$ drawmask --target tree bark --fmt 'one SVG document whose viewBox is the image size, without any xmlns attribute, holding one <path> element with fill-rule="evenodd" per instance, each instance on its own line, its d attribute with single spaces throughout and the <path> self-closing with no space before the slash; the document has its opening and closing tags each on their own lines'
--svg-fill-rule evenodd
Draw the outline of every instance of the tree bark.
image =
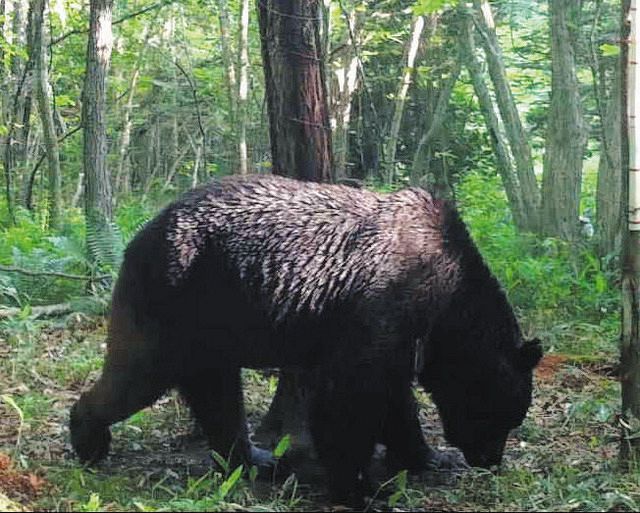
<svg viewBox="0 0 640 513">
<path fill-rule="evenodd" d="M 227 8 L 227 0 L 217 0 L 220 31 L 220 39 L 223 61 L 226 72 L 226 77 L 228 92 L 228 97 L 230 113 L 230 126 L 235 126 L 237 99 L 237 86 L 236 73 L 234 61 L 231 57 L 233 53 L 230 36 L 228 30 L 230 25 L 229 14 Z"/>
<path fill-rule="evenodd" d="M 541 198 L 535 175 L 533 161 L 526 131 L 522 123 L 508 80 L 503 58 L 496 31 L 490 4 L 487 0 L 474 0 L 474 5 L 476 12 L 476 24 L 481 36 L 481 42 L 485 52 L 489 74 L 494 88 L 496 101 L 509 143 L 522 193 L 522 200 L 528 213 L 524 230 L 535 232 L 539 230 Z"/>
<path fill-rule="evenodd" d="M 49 224 L 53 229 L 58 228 L 60 223 L 62 202 L 61 191 L 61 175 L 59 149 L 56 130 L 54 124 L 51 95 L 48 75 L 47 50 L 44 34 L 44 24 L 45 0 L 33 0 L 32 14 L 33 18 L 33 56 L 35 77 L 35 86 L 37 99 L 48 163 L 47 181 Z"/>
<path fill-rule="evenodd" d="M 621 99 L 621 73 L 618 65 L 612 86 L 610 95 L 604 107 L 603 117 L 601 121 L 601 140 L 596 199 L 596 232 L 599 255 L 603 257 L 620 249 L 624 222 L 623 175 L 620 171 L 622 167 L 622 153 L 621 134 L 622 122 Z"/>
<path fill-rule="evenodd" d="M 461 32 L 461 53 L 472 80 L 474 91 L 479 103 L 481 113 L 488 131 L 491 144 L 496 159 L 497 169 L 503 183 L 514 222 L 519 230 L 527 230 L 533 223 L 528 217 L 529 212 L 523 199 L 517 175 L 514 170 L 509 151 L 508 143 L 502 131 L 497 113 L 488 87 L 485 80 L 481 65 L 474 54 L 475 46 L 473 34 L 473 21 L 468 16 Z"/>
<path fill-rule="evenodd" d="M 123 124 L 118 153 L 118 165 L 113 190 L 113 194 L 116 201 L 121 193 L 129 194 L 129 177 L 127 157 L 131 140 L 131 133 L 133 126 L 131 119 L 131 115 L 133 108 L 133 100 L 137 83 L 139 76 L 139 67 L 136 65 L 130 82 L 128 95 L 123 114 Z"/>
<path fill-rule="evenodd" d="M 113 0 L 90 0 L 90 29 L 87 46 L 86 69 L 83 94 L 82 115 L 84 142 L 83 150 L 85 181 L 85 214 L 88 233 L 99 235 L 109 228 L 112 217 L 112 194 L 109 174 L 107 167 L 106 104 L 107 79 L 113 42 L 112 31 L 112 12 Z M 89 258 L 93 257 L 89 250 Z"/>
<path fill-rule="evenodd" d="M 622 265 L 622 326 L 620 368 L 622 411 L 620 419 L 621 436 L 620 457 L 623 468 L 635 472 L 640 456 L 640 386 L 640 180 L 640 122 L 640 73 L 638 43 L 638 37 L 640 26 L 640 7 L 637 0 L 623 0 L 622 27 L 622 41 L 628 41 L 628 45 L 622 44 L 622 84 L 621 88 L 622 104 L 621 111 L 629 114 L 622 118 L 622 139 L 623 153 L 622 164 L 627 171 L 629 191 L 627 207 L 628 227 L 625 231 L 624 250 Z"/>
<path fill-rule="evenodd" d="M 542 230 L 548 235 L 561 237 L 566 240 L 573 240 L 577 237 L 583 159 L 587 140 L 587 134 L 582 112 L 576 68 L 573 30 L 575 30 L 580 3 L 573 0 L 549 0 L 550 13 L 552 68 L 552 80 L 551 103 L 549 112 L 544 161 L 543 189 Z"/>
<path fill-rule="evenodd" d="M 269 115 L 273 169 L 274 173 L 312 181 L 331 181 L 332 175 L 331 136 L 327 104 L 326 87 L 319 32 L 319 0 L 257 0 L 268 111 Z M 307 393 L 301 374 L 290 372 L 281 372 L 277 392 L 269 411 L 263 420 L 258 434 L 260 439 L 270 444 L 276 443 L 283 434 L 291 434 L 291 446 L 290 457 L 297 459 L 296 454 L 306 460 L 312 450 L 307 418 Z"/>
<path fill-rule="evenodd" d="M 258 8 L 266 92 L 270 126 L 272 161 L 275 173 L 313 181 L 332 181 L 332 159 L 330 130 L 319 29 L 318 0 L 257 0 Z"/>
</svg>

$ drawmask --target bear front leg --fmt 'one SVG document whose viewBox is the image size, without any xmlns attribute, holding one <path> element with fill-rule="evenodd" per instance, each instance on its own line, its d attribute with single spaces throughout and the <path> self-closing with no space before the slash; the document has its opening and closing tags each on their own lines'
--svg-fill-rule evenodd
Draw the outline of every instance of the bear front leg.
<svg viewBox="0 0 640 513">
<path fill-rule="evenodd" d="M 413 394 L 410 380 L 406 377 L 395 377 L 390 380 L 388 405 L 386 418 L 384 422 L 382 441 L 387 447 L 387 464 L 395 471 L 405 469 L 412 473 L 418 474 L 425 471 L 454 471 L 464 469 L 466 465 L 463 460 L 457 453 L 437 451 L 429 446 L 426 441 L 419 421 L 416 401 Z"/>
<path fill-rule="evenodd" d="M 158 371 L 152 368 L 152 364 L 141 359 L 130 360 L 119 354 L 108 354 L 102 374 L 91 390 L 83 394 L 72 408 L 70 416 L 70 427 L 71 443 L 81 462 L 93 464 L 107 456 L 111 439 L 109 427 L 113 424 L 126 418 L 155 402 L 166 389 L 166 385 L 160 377 Z"/>
</svg>

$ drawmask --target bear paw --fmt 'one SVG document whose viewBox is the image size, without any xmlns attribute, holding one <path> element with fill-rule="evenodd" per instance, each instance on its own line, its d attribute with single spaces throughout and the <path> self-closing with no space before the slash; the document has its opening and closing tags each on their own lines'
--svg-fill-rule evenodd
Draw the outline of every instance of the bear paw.
<svg viewBox="0 0 640 513">
<path fill-rule="evenodd" d="M 111 440 L 111 434 L 109 428 L 100 423 L 80 414 L 77 403 L 72 409 L 70 423 L 71 443 L 74 450 L 83 464 L 94 464 L 105 458 L 108 453 Z"/>
</svg>

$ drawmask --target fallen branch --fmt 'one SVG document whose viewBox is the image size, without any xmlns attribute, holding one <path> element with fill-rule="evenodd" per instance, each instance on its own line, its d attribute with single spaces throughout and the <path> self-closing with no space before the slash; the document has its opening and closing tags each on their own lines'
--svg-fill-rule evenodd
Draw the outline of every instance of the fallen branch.
<svg viewBox="0 0 640 513">
<path fill-rule="evenodd" d="M 5 272 L 13 272 L 30 276 L 44 276 L 75 280 L 90 281 L 106 279 L 112 276 L 108 274 L 95 276 L 77 275 L 58 272 L 37 271 L 33 271 L 20 268 L 0 265 L 0 271 Z"/>
<path fill-rule="evenodd" d="M 30 317 L 34 319 L 41 317 L 47 317 L 63 315 L 73 311 L 71 303 L 63 303 L 59 304 L 42 306 L 35 306 L 31 308 Z M 22 314 L 23 309 L 18 307 L 9 307 L 5 308 L 0 308 L 0 319 L 4 319 L 13 317 Z"/>
</svg>

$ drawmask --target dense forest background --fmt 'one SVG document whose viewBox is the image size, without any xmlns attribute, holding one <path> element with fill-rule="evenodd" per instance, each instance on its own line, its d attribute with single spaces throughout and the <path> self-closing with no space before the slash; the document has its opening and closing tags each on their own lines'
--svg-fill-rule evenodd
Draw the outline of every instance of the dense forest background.
<svg viewBox="0 0 640 513">
<path fill-rule="evenodd" d="M 526 334 L 541 336 L 548 355 L 540 369 L 536 401 L 502 476 L 470 473 L 454 486 L 432 489 L 431 484 L 408 482 L 404 474 L 389 479 L 390 505 L 409 508 L 530 509 L 640 509 L 640 484 L 636 474 L 617 473 L 614 462 L 620 390 L 616 367 L 620 322 L 619 275 L 625 190 L 622 169 L 621 2 L 606 0 L 507 0 L 460 2 L 437 0 L 326 0 L 317 3 L 317 39 L 327 94 L 326 101 L 331 139 L 331 181 L 383 191 L 420 185 L 455 201 L 488 263 L 499 278 L 521 317 Z M 176 463 L 166 440 L 183 431 L 184 407 L 173 397 L 122 426 L 121 456 L 96 474 L 66 460 L 65 417 L 67 405 L 99 372 L 110 289 L 128 239 L 159 209 L 188 189 L 225 174 L 272 172 L 273 162 L 258 10 L 271 0 L 114 1 L 113 34 L 102 32 L 100 15 L 90 24 L 89 3 L 72 0 L 0 0 L 0 184 L 0 508 L 36 505 L 56 509 L 225 509 L 229 504 L 286 509 L 309 501 L 293 479 L 262 494 L 235 474 L 185 478 L 190 463 Z M 250 413 L 263 414 L 276 387 L 274 378 L 248 371 L 246 380 Z M 424 396 L 425 422 L 436 432 L 433 407 Z M 111 10 L 109 1 L 91 0 L 93 14 Z M 135 447 L 153 447 L 159 454 L 145 461 Z M 296 176 L 301 170 L 280 170 Z"/>
</svg>

